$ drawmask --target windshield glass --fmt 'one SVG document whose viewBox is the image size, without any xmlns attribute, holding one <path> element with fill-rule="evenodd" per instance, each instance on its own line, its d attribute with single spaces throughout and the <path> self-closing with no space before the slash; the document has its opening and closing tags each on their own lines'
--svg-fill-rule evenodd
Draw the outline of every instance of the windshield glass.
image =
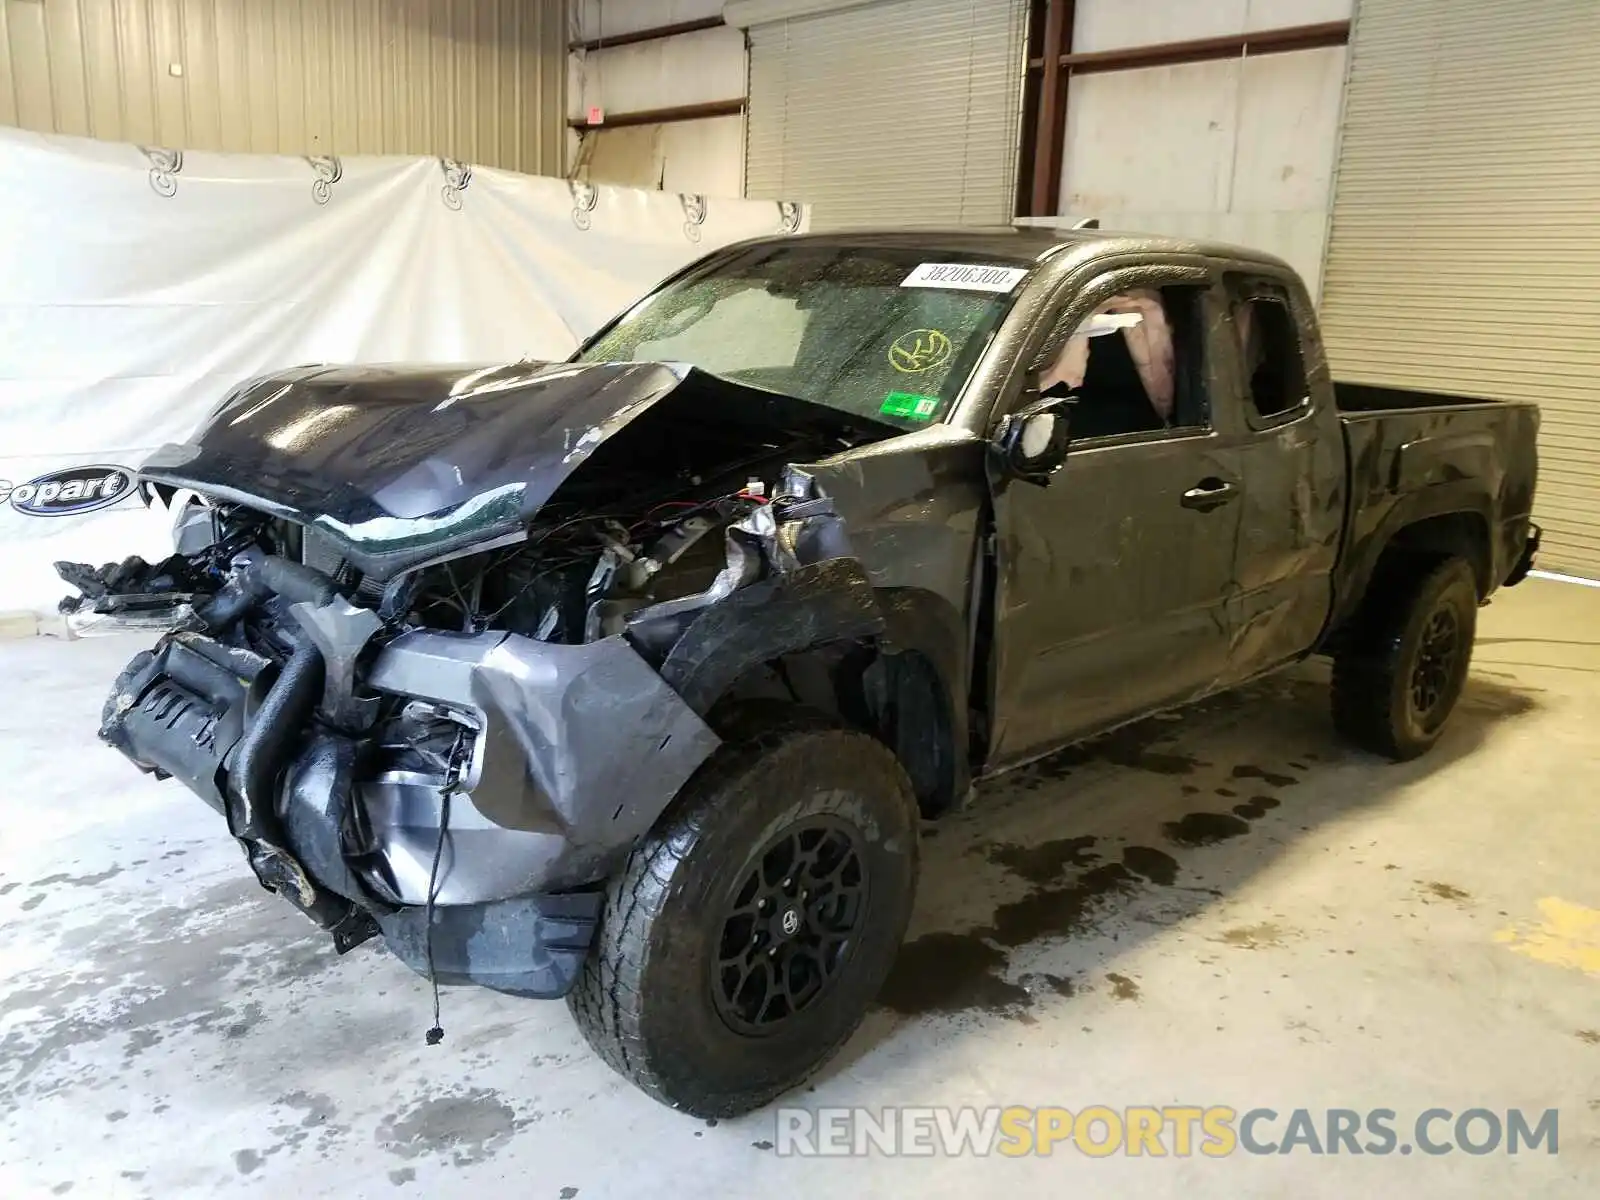
<svg viewBox="0 0 1600 1200">
<path fill-rule="evenodd" d="M 579 362 L 634 361 L 687 362 L 713 374 L 909 429 L 944 419 L 1009 305 L 1027 266 L 1014 261 L 974 259 L 957 254 L 800 243 L 757 246 L 673 283 L 640 304 L 576 355 Z"/>
</svg>

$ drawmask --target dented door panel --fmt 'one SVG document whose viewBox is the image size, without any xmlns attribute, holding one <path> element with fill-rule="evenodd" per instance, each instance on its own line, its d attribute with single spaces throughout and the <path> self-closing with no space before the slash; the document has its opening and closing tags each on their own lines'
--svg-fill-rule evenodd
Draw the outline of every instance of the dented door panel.
<svg viewBox="0 0 1600 1200">
<path fill-rule="evenodd" d="M 1347 503 L 1346 462 L 1339 417 L 1310 302 L 1292 276 L 1286 274 L 1233 283 L 1232 290 L 1219 289 L 1218 304 L 1226 314 L 1216 345 L 1216 377 L 1229 402 L 1217 407 L 1218 432 L 1239 456 L 1242 483 L 1241 510 L 1229 619 L 1232 635 L 1223 684 L 1235 684 L 1308 652 L 1328 623 Z M 1284 331 L 1297 339 L 1303 407 L 1265 418 L 1255 408 L 1240 353 L 1241 339 L 1233 317 L 1233 304 L 1258 295 L 1293 315 Z"/>
<path fill-rule="evenodd" d="M 1225 603 L 1231 584 L 1238 506 L 1229 503 L 1205 512 L 1183 506 L 1184 493 L 1206 479 L 1237 479 L 1237 459 L 1206 434 L 1133 444 L 1077 449 L 1045 488 L 1012 484 L 996 498 L 999 545 L 997 700 L 997 763 L 1015 762 L 1162 705 L 1176 703 L 1211 689 L 1224 669 L 1228 644 Z"/>
<path fill-rule="evenodd" d="M 1345 506 L 1343 450 L 1335 414 L 1323 410 L 1274 429 L 1247 433 L 1236 446 L 1243 484 L 1230 623 L 1233 631 L 1223 683 L 1239 682 L 1304 653 L 1314 645 L 1329 616 Z"/>
</svg>

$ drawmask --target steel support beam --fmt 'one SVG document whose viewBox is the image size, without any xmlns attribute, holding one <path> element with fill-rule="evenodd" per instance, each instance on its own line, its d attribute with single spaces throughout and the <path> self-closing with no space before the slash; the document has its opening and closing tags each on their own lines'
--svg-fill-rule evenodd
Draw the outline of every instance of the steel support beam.
<svg viewBox="0 0 1600 1200">
<path fill-rule="evenodd" d="M 724 22 L 721 16 L 698 19 L 583 40 L 568 42 L 568 52 L 590 52 L 656 40 L 723 27 Z"/>
<path fill-rule="evenodd" d="M 1063 62 L 1071 52 L 1076 0 L 1035 0 L 1030 15 L 1030 53 L 1034 53 L 1024 93 L 1024 108 L 1019 161 L 1018 215 L 1045 216 L 1057 212 L 1065 138 L 1069 72 Z"/>
<path fill-rule="evenodd" d="M 742 114 L 745 110 L 746 100 L 736 99 L 629 112 L 607 113 L 601 123 L 592 124 L 582 118 L 569 119 L 568 125 L 579 132 L 652 124 L 663 124 Z"/>
</svg>

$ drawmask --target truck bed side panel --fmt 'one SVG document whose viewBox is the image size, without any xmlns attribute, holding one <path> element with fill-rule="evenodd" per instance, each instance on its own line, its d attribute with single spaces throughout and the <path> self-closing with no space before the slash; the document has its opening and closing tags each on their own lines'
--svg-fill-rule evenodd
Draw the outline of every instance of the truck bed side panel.
<svg viewBox="0 0 1600 1200">
<path fill-rule="evenodd" d="M 1484 594 L 1496 588 L 1517 563 L 1528 533 L 1536 473 L 1535 454 L 1538 414 L 1536 406 L 1495 402 L 1462 402 L 1341 414 L 1350 465 L 1349 510 L 1333 628 L 1349 616 L 1365 592 L 1373 568 L 1396 532 L 1421 520 L 1455 513 L 1481 520 L 1490 545 Z"/>
</svg>

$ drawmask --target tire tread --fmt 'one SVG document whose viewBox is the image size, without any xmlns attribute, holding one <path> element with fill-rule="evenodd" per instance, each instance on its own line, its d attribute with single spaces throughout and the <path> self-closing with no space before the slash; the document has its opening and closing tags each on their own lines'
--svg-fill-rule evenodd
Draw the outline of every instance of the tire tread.
<svg viewBox="0 0 1600 1200">
<path fill-rule="evenodd" d="M 1413 757 L 1424 751 L 1403 741 L 1390 713 L 1390 700 L 1403 666 L 1402 639 L 1418 603 L 1446 576 L 1464 573 L 1471 580 L 1471 566 L 1461 557 L 1434 558 L 1410 557 L 1391 564 L 1373 579 L 1349 641 L 1334 658 L 1330 707 L 1337 732 L 1355 745 L 1370 752 L 1399 761 Z"/>
<path fill-rule="evenodd" d="M 653 1064 L 640 1024 L 647 1001 L 645 979 L 650 967 L 650 933 L 653 920 L 667 899 L 675 874 L 700 841 L 720 795 L 759 760 L 796 735 L 825 729 L 869 744 L 887 755 L 888 751 L 867 735 L 844 730 L 823 718 L 797 710 L 737 742 L 727 743 L 697 774 L 672 807 L 608 883 L 596 941 L 567 1000 L 573 1018 L 584 1038 L 606 1064 L 664 1105 L 713 1116 L 732 1115 L 757 1107 L 789 1087 L 763 1090 L 710 1106 L 674 1095 Z M 819 1068 L 847 1040 L 848 1032 L 817 1061 L 812 1070 Z M 914 829 L 915 801 L 910 801 Z"/>
</svg>

